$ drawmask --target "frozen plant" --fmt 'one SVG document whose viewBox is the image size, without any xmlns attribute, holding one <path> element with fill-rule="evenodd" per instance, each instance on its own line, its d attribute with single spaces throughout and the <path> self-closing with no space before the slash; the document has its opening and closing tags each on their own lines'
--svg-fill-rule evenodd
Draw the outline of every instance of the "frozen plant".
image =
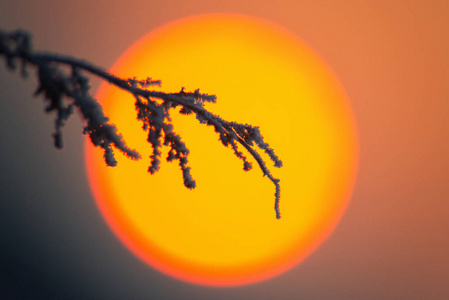
<svg viewBox="0 0 449 300">
<path fill-rule="evenodd" d="M 226 121 L 219 116 L 211 113 L 204 108 L 205 102 L 216 102 L 216 96 L 200 93 L 199 88 L 193 92 L 186 92 L 183 87 L 179 93 L 166 93 L 147 89 L 153 85 L 161 86 L 161 81 L 149 78 L 142 80 L 134 78 L 122 79 L 88 62 L 67 56 L 33 51 L 30 34 L 22 30 L 11 32 L 0 31 L 0 55 L 4 56 L 8 69 L 15 70 L 19 62 L 22 77 L 27 77 L 27 66 L 31 65 L 36 68 L 39 85 L 34 95 L 42 94 L 47 103 L 46 112 L 56 112 L 55 129 L 53 135 L 55 147 L 62 149 L 63 145 L 61 129 L 76 108 L 85 121 L 84 134 L 88 135 L 94 145 L 103 149 L 105 163 L 109 166 L 116 166 L 113 147 L 135 161 L 142 157 L 137 151 L 128 147 L 116 128 L 103 113 L 102 107 L 90 94 L 90 83 L 88 75 L 94 75 L 132 94 L 134 98 L 137 117 L 143 124 L 142 129 L 148 133 L 147 141 L 152 145 L 151 163 L 147 171 L 152 174 L 159 170 L 162 146 L 170 147 L 166 161 L 177 160 L 181 169 L 185 186 L 190 189 L 195 188 L 196 182 L 191 176 L 188 161 L 189 151 L 182 139 L 174 130 L 170 114 L 171 108 L 180 107 L 179 113 L 186 115 L 194 114 L 199 122 L 213 127 L 223 145 L 231 148 L 236 156 L 243 161 L 243 171 L 249 171 L 253 165 L 239 149 L 239 145 L 243 146 L 255 160 L 262 171 L 275 185 L 275 204 L 276 218 L 280 218 L 279 204 L 280 194 L 279 179 L 274 178 L 259 153 L 255 150 L 256 146 L 264 151 L 278 168 L 282 166 L 282 162 L 263 139 L 258 127 L 239 123 Z M 63 66 L 68 67 L 69 72 L 62 70 Z"/>
</svg>

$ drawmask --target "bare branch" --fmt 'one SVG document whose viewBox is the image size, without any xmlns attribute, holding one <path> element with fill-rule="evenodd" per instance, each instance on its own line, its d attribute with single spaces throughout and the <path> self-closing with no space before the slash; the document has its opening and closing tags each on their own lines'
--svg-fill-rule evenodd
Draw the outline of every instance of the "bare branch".
<svg viewBox="0 0 449 300">
<path fill-rule="evenodd" d="M 250 125 L 226 121 L 219 116 L 211 113 L 203 107 L 206 102 L 216 103 L 216 95 L 202 94 L 198 89 L 193 92 L 185 92 L 183 87 L 179 93 L 167 93 L 146 89 L 152 86 L 161 85 L 161 81 L 148 78 L 141 80 L 134 78 L 122 79 L 88 62 L 67 56 L 32 51 L 30 34 L 21 30 L 8 33 L 0 31 L 0 54 L 5 57 L 7 66 L 12 70 L 16 69 L 18 60 L 21 64 L 21 75 L 27 77 L 27 65 L 36 66 L 39 83 L 36 95 L 43 94 L 45 100 L 49 103 L 46 112 L 57 111 L 55 123 L 54 142 L 57 148 L 63 148 L 61 129 L 73 112 L 74 107 L 78 109 L 86 123 L 83 132 L 90 137 L 93 144 L 103 149 L 105 162 L 109 166 L 115 166 L 117 163 L 114 157 L 113 147 L 132 159 L 138 160 L 142 157 L 137 151 L 129 148 L 115 127 L 104 114 L 101 105 L 91 96 L 89 79 L 84 73 L 94 75 L 128 92 L 134 96 L 138 120 L 143 123 L 142 127 L 147 133 L 147 140 L 152 146 L 151 163 L 147 171 L 153 174 L 159 170 L 161 151 L 161 147 L 166 146 L 170 147 L 166 161 L 178 160 L 182 172 L 185 186 L 191 189 L 197 185 L 191 176 L 188 161 L 189 151 L 179 135 L 174 131 L 170 113 L 171 108 L 181 107 L 179 112 L 186 115 L 194 113 L 199 122 L 213 127 L 223 145 L 232 148 L 235 155 L 243 161 L 243 170 L 248 171 L 253 167 L 243 153 L 238 150 L 237 143 L 241 144 L 257 162 L 264 176 L 266 175 L 275 186 L 275 204 L 276 218 L 280 218 L 279 206 L 280 192 L 279 179 L 274 178 L 259 153 L 255 150 L 256 146 L 265 152 L 273 162 L 275 167 L 282 167 L 282 162 L 264 140 L 258 128 Z M 71 73 L 67 74 L 59 66 L 71 67 Z"/>
</svg>

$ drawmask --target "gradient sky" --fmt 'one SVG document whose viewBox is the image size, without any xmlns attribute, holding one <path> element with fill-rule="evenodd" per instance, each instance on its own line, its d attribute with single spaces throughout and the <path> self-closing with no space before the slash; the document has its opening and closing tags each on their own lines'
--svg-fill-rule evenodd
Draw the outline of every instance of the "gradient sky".
<svg viewBox="0 0 449 300">
<path fill-rule="evenodd" d="M 7 30 L 22 28 L 33 32 L 35 49 L 69 54 L 108 68 L 133 43 L 151 30 L 181 17 L 214 12 L 245 14 L 274 22 L 290 30 L 316 50 L 335 72 L 348 93 L 357 122 L 360 138 L 360 166 L 353 197 L 343 218 L 330 238 L 305 261 L 285 274 L 262 283 L 236 288 L 215 288 L 196 286 L 167 277 L 141 263 L 115 237 L 104 222 L 96 207 L 87 182 L 84 167 L 82 125 L 78 117 L 72 118 L 64 131 L 65 147 L 63 151 L 54 150 L 52 138 L 53 117 L 44 114 L 42 101 L 31 96 L 37 84 L 33 75 L 26 81 L 5 69 L 4 61 L 0 62 L 0 279 L 0 299 L 327 299 L 447 299 L 449 295 L 449 142 L 448 118 L 449 114 L 449 5 L 447 1 L 264 1 L 242 0 L 210 1 L 203 0 L 135 1 L 49 1 L 0 0 L 0 28 Z"/>
</svg>

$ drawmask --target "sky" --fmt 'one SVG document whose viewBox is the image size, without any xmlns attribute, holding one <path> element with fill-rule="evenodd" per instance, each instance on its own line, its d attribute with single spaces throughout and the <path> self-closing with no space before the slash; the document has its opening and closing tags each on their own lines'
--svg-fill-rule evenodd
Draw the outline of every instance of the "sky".
<svg viewBox="0 0 449 300">
<path fill-rule="evenodd" d="M 176 19 L 203 13 L 236 13 L 260 18 L 285 27 L 311 46 L 332 68 L 348 94 L 357 124 L 360 146 L 360 160 L 357 180 L 349 206 L 332 235 L 308 258 L 290 271 L 264 282 L 235 288 L 216 288 L 193 285 L 165 276 L 142 263 L 123 246 L 108 228 L 97 208 L 86 178 L 80 120 L 74 117 L 64 130 L 65 148 L 61 151 L 54 149 L 52 139 L 53 117 L 43 113 L 43 101 L 32 97 L 37 84 L 33 75 L 26 80 L 7 70 L 4 61 L 0 62 L 0 293 L 0 299 L 317 299 L 447 299 L 449 292 L 449 183 L 448 85 L 449 71 L 449 4 L 445 1 L 285 1 L 228 0 L 224 1 L 189 0 L 147 1 L 50 1 L 0 0 L 0 28 L 6 30 L 22 28 L 32 32 L 35 49 L 67 54 L 93 62 L 108 69 L 126 49 L 146 33 Z M 93 82 L 93 89 L 98 89 L 98 82 Z"/>
</svg>

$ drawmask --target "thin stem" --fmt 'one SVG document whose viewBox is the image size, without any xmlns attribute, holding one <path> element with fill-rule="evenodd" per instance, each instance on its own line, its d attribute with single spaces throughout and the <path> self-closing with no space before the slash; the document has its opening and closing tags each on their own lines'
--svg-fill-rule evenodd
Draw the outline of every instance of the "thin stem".
<svg viewBox="0 0 449 300">
<path fill-rule="evenodd" d="M 236 149 L 235 141 L 239 141 L 256 161 L 264 176 L 266 175 L 275 186 L 275 203 L 276 219 L 280 218 L 279 206 L 280 192 L 279 179 L 273 177 L 259 153 L 253 147 L 253 143 L 266 152 L 274 163 L 274 167 L 281 167 L 282 163 L 260 134 L 258 127 L 225 121 L 221 117 L 206 110 L 203 106 L 204 101 L 215 102 L 215 95 L 200 94 L 198 89 L 193 93 L 184 93 L 184 88 L 178 93 L 166 93 L 157 91 L 147 90 L 146 87 L 152 85 L 160 85 L 161 81 L 154 81 L 149 78 L 145 81 L 140 81 L 133 79 L 122 79 L 91 63 L 71 57 L 57 54 L 35 52 L 31 51 L 31 39 L 29 34 L 23 31 L 18 31 L 8 34 L 0 31 L 0 54 L 6 57 L 8 65 L 11 69 L 15 69 L 14 58 L 22 59 L 22 74 L 26 75 L 25 68 L 27 62 L 38 67 L 41 84 L 37 93 L 44 91 L 45 97 L 51 101 L 48 111 L 58 110 L 58 117 L 56 121 L 57 137 L 60 141 L 60 129 L 70 114 L 71 106 L 75 105 L 79 107 L 87 123 L 85 130 L 95 145 L 104 148 L 106 162 L 110 165 L 115 165 L 111 144 L 133 159 L 139 159 L 140 155 L 133 150 L 128 149 L 121 136 L 116 133 L 116 129 L 103 114 L 101 106 L 89 95 L 87 86 L 88 80 L 80 74 L 79 69 L 92 74 L 132 94 L 136 100 L 136 106 L 140 111 L 138 119 L 144 122 L 144 127 L 150 131 L 148 141 L 153 144 L 154 167 L 158 165 L 158 146 L 162 137 L 160 132 L 165 131 L 165 140 L 164 145 L 171 145 L 171 156 L 167 160 L 178 159 L 183 173 L 186 187 L 193 188 L 195 184 L 189 173 L 190 167 L 187 166 L 187 157 L 188 151 L 178 135 L 172 131 L 172 127 L 160 127 L 168 125 L 163 122 L 171 122 L 168 109 L 172 107 L 182 106 L 180 113 L 188 114 L 194 112 L 200 122 L 214 127 L 224 146 L 232 145 L 237 156 L 244 161 L 244 170 L 248 170 L 252 167 L 247 161 L 245 156 Z M 51 67 L 55 63 L 70 66 L 73 71 L 72 77 L 67 77 L 59 70 Z M 64 107 L 62 100 L 62 94 L 75 100 L 69 107 Z M 162 105 L 152 99 L 162 99 Z M 162 118 L 158 121 L 157 113 L 158 109 Z M 140 97 L 146 99 L 147 103 L 141 102 Z"/>
</svg>

